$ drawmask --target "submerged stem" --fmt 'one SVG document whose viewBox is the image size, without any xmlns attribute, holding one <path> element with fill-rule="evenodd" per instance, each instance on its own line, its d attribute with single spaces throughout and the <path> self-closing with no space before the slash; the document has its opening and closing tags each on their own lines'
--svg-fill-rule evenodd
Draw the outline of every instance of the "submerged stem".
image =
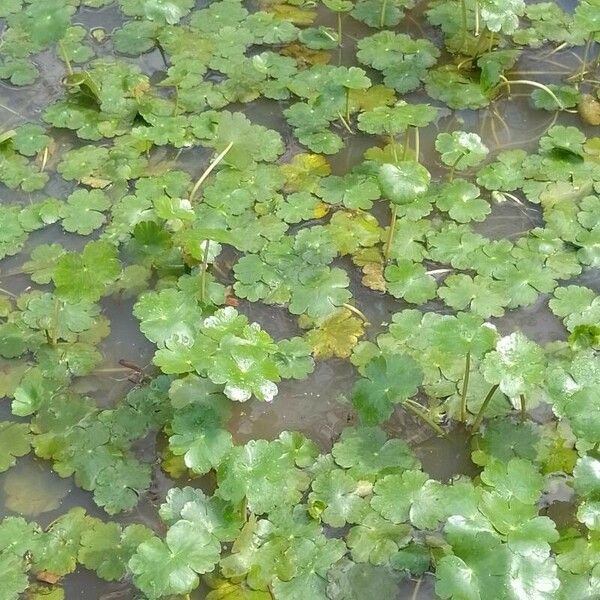
<svg viewBox="0 0 600 600">
<path fill-rule="evenodd" d="M 486 409 L 499 386 L 498 384 L 494 384 L 491 388 L 485 398 L 477 414 L 472 426 L 471 432 L 472 436 L 476 434 L 481 424 Z"/>
<path fill-rule="evenodd" d="M 342 19 L 341 12 L 337 12 L 337 23 L 338 43 L 338 47 L 342 47 Z"/>
<path fill-rule="evenodd" d="M 16 295 L 8 290 L 4 289 L 5 288 L 0 288 L 0 293 L 6 294 L 7 295 L 13 298 L 17 298 L 17 295 Z"/>
<path fill-rule="evenodd" d="M 423 579 L 423 578 L 424 577 L 420 576 L 415 585 L 413 592 L 411 596 L 411 600 L 417 600 Z"/>
<path fill-rule="evenodd" d="M 397 213 L 397 205 L 394 204 L 392 208 L 390 225 L 388 229 L 388 233 L 384 249 L 384 262 L 388 262 L 391 251 L 395 230 L 396 225 Z"/>
<path fill-rule="evenodd" d="M 470 372 L 470 350 L 466 355 L 465 363 L 465 367 L 463 379 L 463 384 L 461 396 L 461 421 L 465 422 L 467 415 L 467 394 L 469 382 Z"/>
<path fill-rule="evenodd" d="M 444 431 L 432 418 L 426 409 L 416 402 L 409 399 L 404 402 L 404 406 L 409 410 L 416 416 L 421 419 L 431 427 L 439 435 L 445 437 L 446 433 Z"/>
<path fill-rule="evenodd" d="M 496 87 L 496 91 L 497 90 L 506 85 L 509 89 L 509 95 L 510 93 L 510 86 L 513 84 L 518 84 L 527 85 L 541 89 L 545 91 L 557 104 L 560 110 L 564 110 L 565 108 L 560 100 L 549 87 L 539 82 L 528 80 L 509 80 L 503 77 L 503 81 Z"/>
<path fill-rule="evenodd" d="M 475 31 L 474 33 L 475 37 L 479 37 L 480 33 L 480 19 L 479 8 L 479 4 L 478 0 L 475 0 Z"/>
<path fill-rule="evenodd" d="M 233 140 L 226 147 L 210 164 L 204 172 L 197 181 L 189 195 L 189 199 L 190 203 L 194 200 L 196 194 L 199 189 L 204 181 L 222 160 L 229 151 L 233 145 Z"/>
</svg>

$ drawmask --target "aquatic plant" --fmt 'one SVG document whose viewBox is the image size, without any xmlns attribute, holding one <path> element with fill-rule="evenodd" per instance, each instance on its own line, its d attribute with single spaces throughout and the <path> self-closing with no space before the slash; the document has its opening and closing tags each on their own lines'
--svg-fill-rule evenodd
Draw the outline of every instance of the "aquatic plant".
<svg viewBox="0 0 600 600">
<path fill-rule="evenodd" d="M 600 259 L 600 143 L 590 126 L 600 123 L 599 59 L 600 6 L 596 0 L 581 0 L 571 14 L 553 2 L 438 0 L 423 5 L 407 0 L 324 0 L 322 5 L 274 0 L 250 7 L 238 0 L 217 0 L 201 8 L 191 0 L 5 0 L 1 5 L 0 76 L 5 94 L 0 142 L 0 389 L 9 404 L 0 422 L 0 472 L 12 471 L 29 454 L 91 496 L 102 518 L 77 507 L 58 511 L 51 523 L 10 515 L 0 521 L 1 600 L 63 598 L 70 574 L 85 568 L 102 580 L 128 582 L 139 598 L 188 598 L 202 583 L 207 600 L 345 600 L 396 597 L 411 579 L 415 598 L 425 577 L 433 580 L 439 599 L 556 600 L 599 596 L 600 464 L 600 305 L 596 282 Z M 303 433 L 278 430 L 267 439 L 240 439 L 233 423 L 245 406 L 269 405 L 275 414 L 287 380 L 305 380 L 328 359 L 349 360 L 357 371 L 352 387 L 338 401 L 348 416 L 325 448 Z M 407 433 L 470 445 L 470 467 L 447 480 L 433 478 L 423 450 Z M 113 340 L 126 322 L 145 336 L 152 357 L 117 356 Z M 489 220 L 505 209 L 521 216 L 525 231 L 492 231 Z M 535 340 L 526 322 L 547 307 L 557 332 Z M 533 131 L 514 140 L 510 115 L 525 101 Z M 160 506 L 155 522 L 141 523 L 133 511 L 143 500 Z M 255 310 L 264 304 L 292 326 L 283 334 Z M 558 496 L 569 501 L 570 513 L 558 519 L 553 504 Z M 159 468 L 172 480 L 166 493 L 155 487 Z M 107 393 L 115 377 L 122 379 L 122 394 Z M 265 104 L 274 121 L 255 117 Z M 534 115 L 549 117 L 537 130 Z"/>
</svg>

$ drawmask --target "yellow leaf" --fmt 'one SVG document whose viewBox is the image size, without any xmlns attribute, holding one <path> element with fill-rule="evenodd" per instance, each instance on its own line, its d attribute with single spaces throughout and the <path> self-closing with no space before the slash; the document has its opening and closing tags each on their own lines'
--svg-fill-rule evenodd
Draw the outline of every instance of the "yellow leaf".
<svg viewBox="0 0 600 600">
<path fill-rule="evenodd" d="M 274 15 L 277 20 L 288 21 L 296 25 L 309 25 L 313 23 L 317 15 L 316 11 L 303 9 L 289 4 L 281 3 L 277 3 L 270 6 L 265 6 L 264 10 Z"/>
<path fill-rule="evenodd" d="M 285 177 L 286 181 L 285 189 L 287 192 L 306 191 L 311 192 L 315 190 L 321 178 L 331 174 L 331 168 L 324 156 L 316 154 L 301 153 L 294 156 L 289 163 L 281 165 L 281 169 Z"/>
<path fill-rule="evenodd" d="M 364 157 L 367 160 L 383 163 L 396 163 L 398 158 L 403 156 L 403 148 L 402 144 L 396 142 L 393 146 L 391 143 L 385 145 L 383 148 L 377 147 L 372 147 L 366 150 Z M 406 158 L 410 159 L 414 158 L 414 153 L 409 149 L 406 154 Z"/>
<path fill-rule="evenodd" d="M 390 105 L 394 103 L 396 98 L 394 90 L 382 85 L 376 85 L 364 90 L 351 90 L 350 95 L 350 107 L 352 112 L 360 110 L 372 110 L 375 108 L 386 105 Z"/>
<path fill-rule="evenodd" d="M 321 219 L 322 218 L 329 212 L 329 208 L 331 208 L 326 204 L 321 202 L 314 208 L 313 213 L 313 218 L 317 219 Z"/>
<path fill-rule="evenodd" d="M 93 188 L 100 189 L 107 187 L 112 181 L 92 176 L 88 177 L 84 177 L 81 179 L 81 183 L 88 186 Z"/>
<path fill-rule="evenodd" d="M 323 359 L 334 357 L 345 358 L 349 357 L 354 347 L 364 332 L 364 322 L 345 308 L 342 308 L 326 319 L 315 328 L 306 333 L 306 338 L 313 350 L 314 358 Z"/>
<path fill-rule="evenodd" d="M 225 580 L 216 581 L 216 586 L 210 585 L 215 588 L 206 596 L 206 600 L 272 600 L 272 595 L 267 591 L 252 590 L 243 583 L 235 583 Z"/>
<path fill-rule="evenodd" d="M 584 145 L 584 150 L 586 154 L 592 157 L 596 160 L 600 158 L 600 137 L 594 137 L 592 138 L 588 138 Z"/>
<path fill-rule="evenodd" d="M 178 479 L 190 473 L 185 463 L 183 456 L 177 456 L 166 450 L 163 455 L 161 463 L 162 470 L 174 479 Z"/>
<path fill-rule="evenodd" d="M 280 52 L 281 55 L 295 59 L 299 69 L 304 69 L 317 64 L 327 64 L 331 59 L 331 54 L 324 50 L 313 50 L 299 44 L 291 44 L 284 47 Z"/>
<path fill-rule="evenodd" d="M 363 273 L 362 284 L 371 289 L 378 291 L 385 292 L 386 289 L 384 275 L 384 269 L 383 264 L 373 263 L 369 263 L 363 267 Z"/>
</svg>

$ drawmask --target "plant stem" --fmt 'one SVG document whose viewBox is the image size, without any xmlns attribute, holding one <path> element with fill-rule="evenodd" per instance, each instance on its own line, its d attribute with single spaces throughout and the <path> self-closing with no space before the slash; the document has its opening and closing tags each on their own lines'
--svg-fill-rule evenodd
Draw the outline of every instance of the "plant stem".
<svg viewBox="0 0 600 600">
<path fill-rule="evenodd" d="M 520 414 L 521 422 L 525 422 L 527 418 L 526 404 L 525 399 L 525 397 L 522 393 L 520 396 Z"/>
<path fill-rule="evenodd" d="M 407 127 L 407 128 L 405 132 L 403 144 L 403 151 L 402 160 L 406 160 L 408 152 L 409 147 L 409 143 L 410 127 Z"/>
<path fill-rule="evenodd" d="M 342 19 L 341 12 L 337 12 L 337 22 L 338 42 L 338 47 L 342 47 Z"/>
<path fill-rule="evenodd" d="M 13 298 L 17 298 L 17 295 L 16 295 L 8 290 L 4 289 L 5 288 L 0 288 L 0 293 L 6 294 L 7 295 Z"/>
<path fill-rule="evenodd" d="M 494 384 L 491 388 L 485 398 L 479 410 L 473 423 L 471 431 L 471 435 L 475 435 L 480 427 L 486 409 L 499 386 L 498 384 Z"/>
<path fill-rule="evenodd" d="M 504 86 L 507 86 L 510 94 L 510 86 L 513 84 L 518 84 L 527 85 L 538 88 L 544 90 L 547 94 L 551 96 L 561 110 L 565 108 L 561 102 L 551 89 L 545 85 L 541 83 L 535 81 L 527 80 L 509 80 L 502 76 L 503 81 L 496 87 L 496 91 L 497 90 Z"/>
<path fill-rule="evenodd" d="M 69 75 L 73 75 L 73 71 L 71 63 L 68 57 L 62 41 L 63 40 L 59 40 L 58 44 Z"/>
<path fill-rule="evenodd" d="M 479 8 L 479 4 L 478 0 L 475 0 L 475 31 L 474 33 L 475 37 L 479 37 L 480 33 L 480 21 Z"/>
<path fill-rule="evenodd" d="M 451 164 L 449 175 L 449 182 L 452 182 L 454 178 L 456 167 L 461 159 L 462 159 L 463 155 L 460 155 L 452 165 Z"/>
<path fill-rule="evenodd" d="M 52 346 L 56 346 L 58 341 L 57 330 L 57 326 L 60 310 L 59 300 L 56 297 L 54 301 L 53 314 L 53 319 L 52 342 Z"/>
<path fill-rule="evenodd" d="M 460 50 L 462 50 L 465 44 L 468 27 L 467 9 L 466 4 L 466 0 L 460 0 L 461 7 L 462 27 L 462 37 L 461 41 Z"/>
<path fill-rule="evenodd" d="M 463 384 L 461 398 L 461 419 L 464 423 L 466 421 L 467 413 L 467 394 L 469 382 L 470 372 L 470 350 L 466 355 L 465 363 L 465 367 L 463 379 Z"/>
<path fill-rule="evenodd" d="M 47 164 L 48 159 L 49 155 L 49 150 L 48 146 L 46 146 L 43 151 L 42 155 L 42 159 L 40 168 L 40 172 L 44 171 Z"/>
<path fill-rule="evenodd" d="M 200 301 L 204 303 L 206 291 L 206 273 L 208 265 L 208 256 L 209 252 L 210 240 L 206 238 L 205 242 L 203 259 L 201 276 L 201 280 Z"/>
<path fill-rule="evenodd" d="M 229 151 L 233 145 L 233 140 L 227 146 L 210 164 L 204 172 L 197 181 L 190 193 L 189 200 L 191 204 L 194 199 L 197 192 L 205 180 L 216 167 L 223 159 Z"/>
<path fill-rule="evenodd" d="M 413 592 L 411 596 L 411 600 L 417 600 L 419 595 L 419 593 L 423 579 L 423 578 L 424 577 L 420 576 L 415 585 Z"/>
<path fill-rule="evenodd" d="M 178 86 L 174 86 L 174 93 L 175 99 L 173 112 L 174 116 L 179 114 L 179 88 Z"/>
<path fill-rule="evenodd" d="M 388 229 L 388 233 L 384 250 L 384 262 L 387 263 L 390 255 L 395 231 L 397 215 L 397 205 L 394 204 L 392 207 L 390 225 Z"/>
<path fill-rule="evenodd" d="M 346 92 L 345 109 L 345 116 L 347 121 L 349 122 L 350 120 L 350 88 L 345 88 Z"/>
<path fill-rule="evenodd" d="M 380 19 L 379 24 L 380 28 L 383 28 L 385 24 L 385 19 L 387 7 L 387 0 L 383 0 L 382 3 L 380 15 Z"/>
<path fill-rule="evenodd" d="M 397 152 L 397 148 L 396 141 L 393 135 L 390 134 L 389 139 L 392 150 L 393 158 L 394 156 L 395 163 L 398 163 L 399 161 Z"/>
<path fill-rule="evenodd" d="M 340 121 L 348 132 L 353 135 L 354 133 L 353 131 L 346 120 L 341 113 L 342 112 L 338 112 L 338 116 L 340 120 Z"/>
<path fill-rule="evenodd" d="M 420 134 L 419 129 L 418 127 L 414 127 L 415 137 L 415 152 L 416 162 L 420 162 L 419 156 L 420 152 Z"/>
<path fill-rule="evenodd" d="M 404 406 L 409 410 L 416 416 L 421 419 L 431 427 L 438 435 L 442 436 L 446 435 L 444 431 L 431 417 L 425 409 L 421 405 L 416 402 L 409 399 L 404 402 Z"/>
<path fill-rule="evenodd" d="M 352 312 L 358 316 L 359 316 L 366 326 L 370 325 L 370 322 L 369 322 L 367 317 L 366 316 L 361 310 L 354 306 L 347 303 L 344 303 L 340 306 Z"/>
<path fill-rule="evenodd" d="M 426 271 L 426 274 L 431 275 L 439 274 L 444 273 L 450 272 L 454 269 L 446 268 L 442 268 L 438 269 L 430 270 Z"/>
<path fill-rule="evenodd" d="M 579 76 L 580 79 L 583 80 L 586 72 L 588 58 L 591 47 L 593 40 L 591 35 L 586 43 Z"/>
</svg>

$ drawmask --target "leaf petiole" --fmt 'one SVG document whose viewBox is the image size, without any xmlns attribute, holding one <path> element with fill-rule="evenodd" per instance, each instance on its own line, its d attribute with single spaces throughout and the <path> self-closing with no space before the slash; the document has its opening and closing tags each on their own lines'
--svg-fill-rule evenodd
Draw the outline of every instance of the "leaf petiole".
<svg viewBox="0 0 600 600">
<path fill-rule="evenodd" d="M 589 54 L 593 40 L 591 35 L 587 40 L 585 47 L 579 75 L 579 80 L 583 80 L 585 76 Z"/>
<path fill-rule="evenodd" d="M 382 3 L 380 14 L 380 18 L 379 23 L 380 28 L 383 28 L 385 24 L 385 18 L 387 7 L 387 0 L 383 0 Z"/>
<path fill-rule="evenodd" d="M 74 73 L 71 63 L 66 52 L 66 50 L 62 41 L 63 40 L 59 40 L 58 43 L 59 47 L 69 75 L 73 75 Z"/>
<path fill-rule="evenodd" d="M 466 4 L 466 0 L 460 0 L 461 10 L 461 15 L 462 23 L 461 30 L 462 28 L 461 35 L 461 39 L 460 50 L 462 50 L 466 41 L 466 38 L 468 29 L 467 8 Z"/>
<path fill-rule="evenodd" d="M 385 243 L 384 250 L 384 262 L 387 263 L 389 259 L 395 231 L 397 216 L 397 205 L 394 204 L 392 208 L 390 224 L 388 230 L 387 238 Z"/>
<path fill-rule="evenodd" d="M 467 413 L 467 394 L 469 382 L 470 372 L 470 366 L 471 362 L 470 357 L 470 350 L 466 355 L 465 363 L 465 367 L 463 379 L 463 384 L 461 396 L 461 419 L 464 423 L 466 421 Z"/>
<path fill-rule="evenodd" d="M 189 199 L 190 203 L 194 200 L 196 194 L 202 184 L 218 164 L 222 161 L 225 156 L 229 151 L 233 145 L 233 141 L 231 141 L 226 147 L 210 164 L 197 181 L 189 195 Z"/>
<path fill-rule="evenodd" d="M 370 322 L 369 322 L 367 317 L 366 316 L 361 310 L 356 307 L 352 305 L 347 303 L 344 303 L 340 306 L 352 312 L 358 316 L 363 321 L 366 326 L 370 325 Z"/>
<path fill-rule="evenodd" d="M 420 152 L 420 134 L 419 129 L 418 127 L 414 127 L 415 137 L 415 158 L 417 162 L 420 162 L 419 156 Z"/>
<path fill-rule="evenodd" d="M 345 115 L 346 121 L 350 122 L 350 88 L 346 87 L 345 90 Z"/>
<path fill-rule="evenodd" d="M 341 113 L 342 112 L 338 112 L 338 116 L 341 122 L 345 128 L 350 134 L 354 135 L 354 132 L 344 117 Z"/>
<path fill-rule="evenodd" d="M 498 384 L 494 384 L 491 388 L 485 398 L 477 414 L 472 426 L 471 433 L 473 436 L 477 433 L 483 419 L 484 413 L 492 398 L 499 386 Z"/>
<path fill-rule="evenodd" d="M 508 91 L 510 95 L 511 85 L 516 84 L 526 85 L 538 88 L 544 90 L 557 104 L 560 110 L 564 110 L 564 107 L 562 103 L 559 99 L 549 87 L 541 83 L 534 81 L 521 79 L 517 80 L 509 80 L 501 75 L 502 81 L 497 85 L 496 90 L 497 90 L 504 86 L 508 87 Z"/>
<path fill-rule="evenodd" d="M 436 423 L 430 415 L 420 404 L 408 398 L 403 404 L 407 409 L 411 411 L 414 415 L 421 419 L 431 427 L 439 435 L 445 437 L 446 435 L 445 431 Z"/>
<path fill-rule="evenodd" d="M 395 163 L 397 164 L 399 161 L 397 150 L 397 148 L 396 141 L 394 136 L 390 134 L 389 138 L 389 142 L 391 147 Z"/>
<path fill-rule="evenodd" d="M 206 274 L 208 266 L 208 256 L 209 252 L 210 240 L 206 238 L 205 242 L 202 267 L 201 278 L 200 303 L 204 303 L 205 299 L 206 291 Z"/>
</svg>

